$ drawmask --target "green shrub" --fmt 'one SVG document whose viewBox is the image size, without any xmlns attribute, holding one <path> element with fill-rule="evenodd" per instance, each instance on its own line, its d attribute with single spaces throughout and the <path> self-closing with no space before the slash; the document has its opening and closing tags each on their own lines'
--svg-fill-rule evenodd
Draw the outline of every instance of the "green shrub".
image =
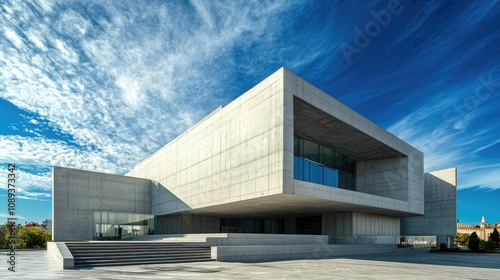
<svg viewBox="0 0 500 280">
<path fill-rule="evenodd" d="M 6 233 L 2 231 L 0 231 L 0 249 L 4 249 L 8 248 L 7 244 Z"/>
<path fill-rule="evenodd" d="M 469 250 L 477 252 L 480 248 L 480 240 L 476 233 L 477 232 L 473 232 L 470 236 L 468 244 Z"/>
<path fill-rule="evenodd" d="M 446 243 L 440 243 L 439 247 L 441 251 L 445 251 L 448 247 Z"/>
<path fill-rule="evenodd" d="M 46 248 L 47 242 L 47 235 L 45 231 L 42 227 L 38 226 L 23 226 L 18 230 L 19 246 L 21 248 Z"/>
<path fill-rule="evenodd" d="M 496 250 L 497 246 L 497 244 L 493 241 L 487 241 L 481 240 L 480 245 L 480 249 L 483 250 L 490 252 L 494 252 Z"/>
</svg>

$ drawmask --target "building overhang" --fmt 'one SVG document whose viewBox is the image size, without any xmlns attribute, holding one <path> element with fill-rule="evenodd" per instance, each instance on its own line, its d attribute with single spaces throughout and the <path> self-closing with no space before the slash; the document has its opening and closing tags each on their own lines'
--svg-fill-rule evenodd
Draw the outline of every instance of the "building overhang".
<svg viewBox="0 0 500 280">
<path fill-rule="evenodd" d="M 351 191 L 316 185 L 317 189 L 313 192 L 303 187 L 304 193 L 298 194 L 290 194 L 284 193 L 244 200 L 198 208 L 176 213 L 167 213 L 170 215 L 188 214 L 226 218 L 237 218 L 294 217 L 320 215 L 325 213 L 340 212 L 358 212 L 400 217 L 415 216 L 421 214 L 407 211 L 408 202 L 379 196 Z M 300 183 L 315 185 L 307 182 L 296 181 Z M 335 197 L 337 199 L 324 199 Z"/>
<path fill-rule="evenodd" d="M 367 133 L 375 133 L 375 130 L 368 132 L 364 132 L 341 120 L 328 113 L 321 110 L 295 96 L 293 99 L 294 125 L 294 133 L 303 137 L 308 138 L 326 146 L 334 148 L 337 151 L 357 161 L 388 158 L 403 157 L 408 156 L 403 153 L 372 137 Z M 360 120 L 351 119 L 352 123 Z M 366 129 L 371 129 L 368 125 Z"/>
</svg>

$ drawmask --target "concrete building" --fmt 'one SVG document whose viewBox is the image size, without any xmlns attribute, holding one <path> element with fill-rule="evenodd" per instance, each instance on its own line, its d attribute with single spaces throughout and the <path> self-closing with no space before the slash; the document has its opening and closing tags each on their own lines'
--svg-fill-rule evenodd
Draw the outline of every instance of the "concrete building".
<svg viewBox="0 0 500 280">
<path fill-rule="evenodd" d="M 44 219 L 46 220 L 42 221 L 41 226 L 46 230 L 44 231 L 51 232 L 52 232 L 52 220 L 50 219 Z"/>
<path fill-rule="evenodd" d="M 232 233 L 318 235 L 326 235 L 329 244 L 396 244 L 401 235 L 432 235 L 451 243 L 456 232 L 456 168 L 424 175 L 423 168 L 423 154 L 416 149 L 289 71 L 282 68 L 227 105 L 219 108 L 136 166 L 124 176 L 57 167 L 53 168 L 53 241 L 124 238 L 128 236 L 153 234 Z"/>
</svg>

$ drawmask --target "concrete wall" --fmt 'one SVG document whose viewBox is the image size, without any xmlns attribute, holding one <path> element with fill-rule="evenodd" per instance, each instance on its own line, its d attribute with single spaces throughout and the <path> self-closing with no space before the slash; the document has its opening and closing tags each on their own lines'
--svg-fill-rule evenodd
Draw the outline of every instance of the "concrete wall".
<svg viewBox="0 0 500 280">
<path fill-rule="evenodd" d="M 356 245 L 352 246 L 346 245 L 338 245 L 318 244 L 316 245 L 284 245 L 280 246 L 276 245 L 256 246 L 228 246 L 212 247 L 211 256 L 218 261 L 229 262 L 260 262 L 284 260 L 313 259 L 329 258 L 343 256 L 395 252 L 394 245 Z"/>
<path fill-rule="evenodd" d="M 132 169 L 127 175 L 147 178 L 158 182 L 153 192 L 153 214 L 158 215 L 168 214 L 266 196 L 282 192 L 283 146 L 283 76 L 281 69 L 226 106 L 218 109 Z"/>
<path fill-rule="evenodd" d="M 157 231 L 158 234 L 174 234 L 197 233 L 220 233 L 221 218 L 189 215 L 170 215 L 168 216 L 159 216 L 157 219 L 158 226 Z"/>
<path fill-rule="evenodd" d="M 322 214 L 322 234 L 328 235 L 330 238 L 339 237 L 346 237 L 344 236 L 353 237 L 353 212 L 334 212 L 336 213 Z"/>
<path fill-rule="evenodd" d="M 151 213 L 151 191 L 150 180 L 136 178 L 102 173 L 79 170 L 60 167 L 54 167 L 52 175 L 53 228 L 52 237 L 52 241 L 77 240 L 92 240 L 94 231 L 93 224 L 93 211 L 99 210 L 106 211 L 136 213 Z"/>
<path fill-rule="evenodd" d="M 400 158 L 392 158 L 362 161 L 356 162 L 356 191 L 392 198 L 402 200 L 408 200 L 408 157 L 402 157 Z"/>
<path fill-rule="evenodd" d="M 401 234 L 408 236 L 431 236 L 429 235 L 437 236 L 441 240 L 439 236 L 454 236 L 456 233 L 456 188 L 457 184 L 456 177 L 456 168 L 450 168 L 425 174 L 425 212 L 423 216 L 413 217 L 405 217 L 401 219 Z"/>
<path fill-rule="evenodd" d="M 400 218 L 380 215 L 362 213 L 355 212 L 353 215 L 353 234 L 358 236 L 363 235 L 369 235 L 392 236 L 400 236 Z"/>
<path fill-rule="evenodd" d="M 396 238 L 399 238 L 400 234 L 400 218 L 381 215 L 355 212 L 336 212 L 334 213 L 324 214 L 322 224 L 322 233 L 329 236 L 330 243 L 343 244 L 395 244 Z"/>
</svg>

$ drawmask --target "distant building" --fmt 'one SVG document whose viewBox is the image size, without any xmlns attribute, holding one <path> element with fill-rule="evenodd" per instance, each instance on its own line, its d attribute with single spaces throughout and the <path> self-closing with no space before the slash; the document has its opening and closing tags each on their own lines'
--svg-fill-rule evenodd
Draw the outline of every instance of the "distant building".
<svg viewBox="0 0 500 280">
<path fill-rule="evenodd" d="M 473 232 L 477 232 L 476 233 L 480 239 L 487 240 L 489 236 L 494 230 L 495 226 L 500 232 L 500 223 L 492 224 L 487 224 L 483 215 L 480 224 L 473 225 L 457 223 L 457 233 L 465 233 L 472 234 Z"/>
<path fill-rule="evenodd" d="M 41 224 L 41 225 L 45 230 L 47 232 L 52 232 L 52 220 L 50 219 L 45 219 Z"/>
</svg>

